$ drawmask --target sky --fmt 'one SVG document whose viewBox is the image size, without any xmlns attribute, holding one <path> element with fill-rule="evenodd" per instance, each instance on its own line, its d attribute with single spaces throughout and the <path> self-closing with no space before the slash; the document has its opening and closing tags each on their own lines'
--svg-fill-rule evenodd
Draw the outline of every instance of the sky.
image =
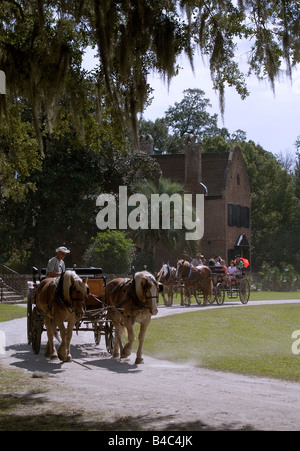
<svg viewBox="0 0 300 451">
<path fill-rule="evenodd" d="M 294 157 L 296 149 L 294 144 L 300 133 L 300 122 L 299 118 L 300 108 L 300 66 L 293 74 L 293 82 L 283 76 L 281 81 L 275 83 L 275 95 L 267 81 L 259 82 L 254 75 L 248 79 L 247 84 L 250 95 L 243 101 L 233 88 L 226 87 L 225 92 L 225 111 L 223 121 L 220 110 L 218 94 L 212 88 L 209 66 L 205 64 L 200 56 L 194 58 L 194 73 L 191 68 L 187 58 L 182 57 L 178 62 L 181 68 L 178 75 L 171 80 L 169 85 L 155 74 L 150 74 L 148 81 L 152 88 L 154 88 L 152 104 L 144 112 L 142 117 L 146 120 L 155 120 L 164 116 L 167 109 L 183 99 L 185 89 L 196 88 L 205 91 L 205 98 L 209 99 L 212 107 L 207 110 L 209 114 L 218 114 L 218 126 L 227 128 L 231 134 L 239 129 L 246 132 L 247 139 L 261 145 L 264 149 L 277 155 Z M 87 52 L 84 59 L 84 67 L 90 71 L 97 63 L 91 52 Z M 241 68 L 246 67 L 245 60 L 245 53 L 241 55 Z"/>
<path fill-rule="evenodd" d="M 202 89 L 205 93 L 205 98 L 209 99 L 212 107 L 207 110 L 210 114 L 218 114 L 218 126 L 227 128 L 231 134 L 239 128 L 247 133 L 247 139 L 261 145 L 264 149 L 277 155 L 295 155 L 295 142 L 300 133 L 300 122 L 299 118 L 300 108 L 300 67 L 294 74 L 292 82 L 286 77 L 275 85 L 275 95 L 267 81 L 260 82 L 254 76 L 248 79 L 247 85 L 250 95 L 243 101 L 233 88 L 225 88 L 225 110 L 223 122 L 220 110 L 218 93 L 213 90 L 209 67 L 204 65 L 200 57 L 195 62 L 193 72 L 188 61 L 183 59 L 181 63 L 182 69 L 176 77 L 171 80 L 169 87 L 157 76 L 153 75 L 149 77 L 149 83 L 154 89 L 152 105 L 146 109 L 143 116 L 145 120 L 154 120 L 164 115 L 169 106 L 174 106 L 175 102 L 179 102 L 184 98 L 183 90 L 191 88 Z"/>
</svg>

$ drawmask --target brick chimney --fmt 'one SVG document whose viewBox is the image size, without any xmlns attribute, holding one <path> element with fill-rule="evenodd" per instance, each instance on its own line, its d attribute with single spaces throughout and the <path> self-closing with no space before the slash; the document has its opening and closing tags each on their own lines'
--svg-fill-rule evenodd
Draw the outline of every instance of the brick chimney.
<svg viewBox="0 0 300 451">
<path fill-rule="evenodd" d="M 203 191 L 200 184 L 202 177 L 201 151 L 202 145 L 199 136 L 188 134 L 185 140 L 185 187 L 188 193 L 198 193 Z"/>
</svg>

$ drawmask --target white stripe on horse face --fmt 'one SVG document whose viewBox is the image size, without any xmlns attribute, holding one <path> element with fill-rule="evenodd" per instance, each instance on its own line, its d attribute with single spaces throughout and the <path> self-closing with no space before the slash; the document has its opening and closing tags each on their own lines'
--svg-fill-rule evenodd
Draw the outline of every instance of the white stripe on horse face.
<svg viewBox="0 0 300 451">
<path fill-rule="evenodd" d="M 150 300 L 151 310 L 152 315 L 156 315 L 158 312 L 157 305 L 158 297 L 157 299 L 158 293 L 158 288 L 156 284 L 153 284 L 150 289 L 151 296 Z"/>
</svg>

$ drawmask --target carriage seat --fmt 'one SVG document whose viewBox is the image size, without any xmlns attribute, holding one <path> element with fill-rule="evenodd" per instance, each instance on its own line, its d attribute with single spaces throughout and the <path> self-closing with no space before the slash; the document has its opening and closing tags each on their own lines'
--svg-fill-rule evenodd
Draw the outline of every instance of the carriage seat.
<svg viewBox="0 0 300 451">
<path fill-rule="evenodd" d="M 221 266 L 214 266 L 210 267 L 211 270 L 213 275 L 224 275 L 224 268 Z"/>
<path fill-rule="evenodd" d="M 86 301 L 86 307 L 89 311 L 89 309 L 98 308 L 102 308 L 104 299 L 106 282 L 106 276 L 102 275 L 102 268 L 93 267 L 83 268 L 79 268 L 74 265 L 73 269 L 79 277 L 88 279 L 87 283 L 89 287 L 89 295 Z"/>
</svg>

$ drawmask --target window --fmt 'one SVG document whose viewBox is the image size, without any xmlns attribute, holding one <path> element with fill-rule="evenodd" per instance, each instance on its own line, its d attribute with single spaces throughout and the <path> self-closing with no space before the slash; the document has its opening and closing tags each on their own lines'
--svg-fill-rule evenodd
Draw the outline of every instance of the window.
<svg viewBox="0 0 300 451">
<path fill-rule="evenodd" d="M 227 222 L 228 226 L 234 226 L 238 227 L 249 228 L 250 226 L 250 209 L 249 207 L 231 204 L 228 204 L 227 209 L 227 215 L 228 213 Z"/>
</svg>

